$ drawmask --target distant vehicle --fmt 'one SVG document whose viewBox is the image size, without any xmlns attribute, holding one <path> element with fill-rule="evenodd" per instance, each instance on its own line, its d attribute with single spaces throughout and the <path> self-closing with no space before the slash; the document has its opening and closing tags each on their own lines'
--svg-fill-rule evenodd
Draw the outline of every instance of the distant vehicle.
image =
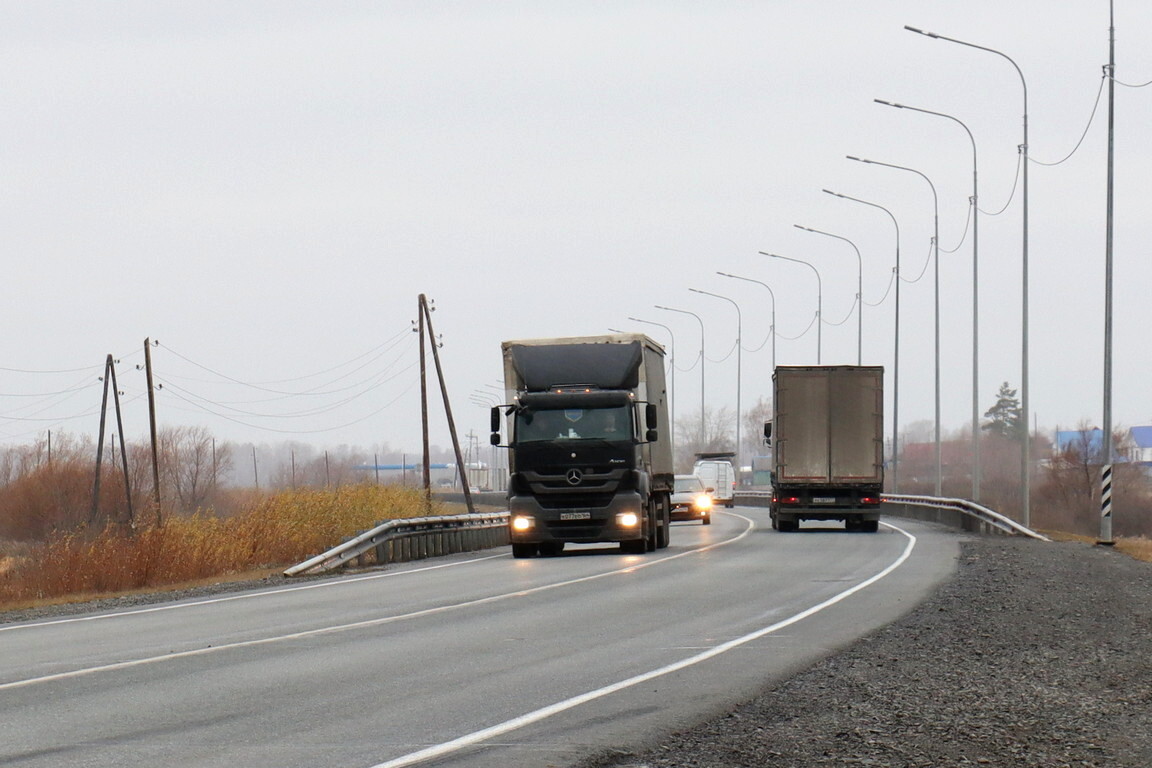
<svg viewBox="0 0 1152 768">
<path fill-rule="evenodd" d="M 774 375 L 774 421 L 765 424 L 765 437 L 774 442 L 773 497 L 769 508 L 772 527 L 782 532 L 795 531 L 801 520 L 843 520 L 848 531 L 877 532 L 883 484 L 883 368 L 879 366 L 777 366 Z"/>
<path fill-rule="evenodd" d="M 676 520 L 700 520 L 703 525 L 710 525 L 713 502 L 710 492 L 714 489 L 705 486 L 701 478 L 695 475 L 676 475 L 674 479 L 674 487 L 671 499 L 671 519 Z"/>
<path fill-rule="evenodd" d="M 714 489 L 712 493 L 713 500 L 729 508 L 733 508 L 736 480 L 736 471 L 730 459 L 734 457 L 735 453 L 726 452 L 722 453 L 696 453 L 697 460 L 693 468 L 693 473 L 702 479 L 705 485 Z"/>
<path fill-rule="evenodd" d="M 499 445 L 501 422 L 507 421 L 509 457 L 509 529 L 513 555 L 517 558 L 558 555 L 566 543 L 618 542 L 624 553 L 637 554 L 668 547 L 673 473 L 663 347 L 641 333 L 511 341 L 502 343 L 507 403 L 492 409 L 492 445 Z"/>
</svg>

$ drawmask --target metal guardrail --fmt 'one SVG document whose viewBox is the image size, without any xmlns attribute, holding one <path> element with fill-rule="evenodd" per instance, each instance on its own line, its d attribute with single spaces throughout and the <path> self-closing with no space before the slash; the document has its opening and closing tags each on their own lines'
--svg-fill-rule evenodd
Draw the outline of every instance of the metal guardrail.
<svg viewBox="0 0 1152 768">
<path fill-rule="evenodd" d="M 893 494 L 882 494 L 882 500 L 886 503 L 950 510 L 1003 533 L 1015 535 L 1019 534 L 1046 541 L 1047 537 L 1021 525 L 1002 514 L 969 500 L 928 496 Z M 751 505 L 764 506 L 773 494 L 770 490 L 754 490 L 748 489 L 737 491 L 736 496 L 738 503 L 742 498 Z M 943 520 L 937 522 L 949 522 Z"/>
<path fill-rule="evenodd" d="M 375 550 L 375 564 L 405 561 L 505 545 L 508 544 L 508 512 L 497 512 L 389 520 L 323 553 L 285 570 L 284 576 L 312 575 L 334 570 L 356 560 L 361 564 L 368 564 L 370 550 Z"/>
<path fill-rule="evenodd" d="M 334 570 L 356 560 L 361 564 L 367 564 L 369 550 L 375 550 L 374 563 L 381 564 L 405 561 L 505 545 L 509 543 L 507 529 L 509 513 L 498 512 L 390 520 L 325 552 L 284 571 L 285 576 L 311 575 Z M 957 512 L 1004 533 L 1023 535 L 1046 541 L 1047 537 L 1021 525 L 1001 514 L 969 500 L 916 495 L 884 494 L 882 498 L 885 503 L 933 508 Z M 747 489 L 736 492 L 735 498 L 762 507 L 772 495 L 772 491 Z"/>
<path fill-rule="evenodd" d="M 893 494 L 885 494 L 881 496 L 885 502 L 899 504 L 955 510 L 1008 534 L 1018 534 L 1049 542 L 1048 538 L 1026 527 L 995 511 L 969 500 L 937 497 Z"/>
</svg>

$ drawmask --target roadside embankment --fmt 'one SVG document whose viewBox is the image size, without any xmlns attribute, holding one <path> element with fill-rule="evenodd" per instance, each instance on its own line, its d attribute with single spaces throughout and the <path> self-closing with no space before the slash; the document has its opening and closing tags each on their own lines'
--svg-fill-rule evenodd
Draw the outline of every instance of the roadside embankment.
<svg viewBox="0 0 1152 768">
<path fill-rule="evenodd" d="M 1152 566 L 1106 548 L 1081 543 L 984 536 L 964 543 L 957 577 L 906 617 L 721 717 L 689 727 L 654 744 L 624 747 L 586 762 L 583 768 L 811 768 L 815 766 L 989 766 L 1146 768 L 1152 764 Z"/>
</svg>

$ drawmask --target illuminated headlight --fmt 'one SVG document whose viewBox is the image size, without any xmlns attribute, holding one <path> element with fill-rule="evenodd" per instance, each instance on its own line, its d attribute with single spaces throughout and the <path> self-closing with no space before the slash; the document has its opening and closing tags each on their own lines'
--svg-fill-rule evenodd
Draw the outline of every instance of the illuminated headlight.
<svg viewBox="0 0 1152 768">
<path fill-rule="evenodd" d="M 639 515 L 633 512 L 625 512 L 617 514 L 617 522 L 619 526 L 628 528 L 635 527 L 639 524 L 640 520 Z"/>
<path fill-rule="evenodd" d="M 703 512 L 710 510 L 713 505 L 712 497 L 705 495 L 700 495 L 695 498 L 693 505 L 696 510 Z"/>
<path fill-rule="evenodd" d="M 535 522 L 533 517 L 527 516 L 518 516 L 512 519 L 512 528 L 517 531 L 525 531 L 534 527 Z"/>
</svg>

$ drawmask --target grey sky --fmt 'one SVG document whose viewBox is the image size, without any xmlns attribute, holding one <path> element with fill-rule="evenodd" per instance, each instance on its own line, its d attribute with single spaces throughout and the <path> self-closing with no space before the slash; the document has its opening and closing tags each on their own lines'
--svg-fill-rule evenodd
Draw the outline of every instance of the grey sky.
<svg viewBox="0 0 1152 768">
<path fill-rule="evenodd" d="M 969 139 L 952 121 L 875 105 L 875 97 L 954 115 L 971 127 L 978 145 L 981 210 L 1000 211 L 1014 188 L 1023 109 L 1019 77 L 1001 57 L 906 32 L 905 23 L 1003 51 L 1018 62 L 1028 82 L 1031 157 L 1051 163 L 1071 152 L 1088 122 L 1107 59 L 1107 2 L 632 2 L 326 2 L 0 2 L 0 244 L 8 270 L 0 288 L 8 332 L 0 340 L 0 443 L 28 442 L 52 430 L 96 432 L 104 355 L 117 354 L 129 434 L 146 433 L 142 341 L 153 336 L 161 423 L 206 425 L 221 439 L 419 447 L 415 335 L 407 332 L 421 291 L 436 300 L 435 321 L 460 429 L 486 432 L 486 413 L 471 401 L 500 381 L 499 341 L 509 338 L 604 333 L 609 327 L 668 334 L 627 320 L 632 315 L 666 324 L 675 331 L 679 414 L 688 415 L 699 402 L 699 327 L 692 318 L 652 309 L 660 303 L 700 313 L 707 329 L 706 399 L 735 407 L 735 354 L 736 314 L 728 303 L 688 292 L 691 286 L 736 299 L 744 320 L 744 405 L 770 390 L 767 291 L 714 274 L 725 270 L 773 285 L 781 337 L 799 336 L 815 312 L 815 281 L 807 269 L 758 256 L 760 249 L 811 261 L 823 275 L 825 322 L 823 334 L 823 363 L 856 362 L 855 256 L 848 244 L 793 228 L 798 223 L 851 238 L 864 254 L 863 362 L 891 365 L 893 298 L 874 308 L 889 286 L 896 251 L 891 221 L 881 212 L 820 193 L 824 187 L 887 206 L 900 221 L 904 279 L 923 273 L 932 234 L 932 194 L 913 174 L 849 162 L 849 154 L 916 168 L 931 177 L 939 191 L 941 247 L 954 249 L 964 234 L 972 167 Z M 1106 105 L 1104 99 L 1080 151 L 1059 167 L 1031 166 L 1031 406 L 1041 428 L 1101 422 Z M 1148 311 L 1152 90 L 1117 87 L 1115 422 L 1152 423 Z M 1002 216 L 981 216 L 981 411 L 990 406 L 1000 382 L 1020 383 L 1020 191 Z M 944 427 L 967 425 L 971 406 L 971 239 L 940 258 Z M 932 418 L 932 272 L 902 288 L 901 422 Z M 1152 80 L 1152 6 L 1117 2 L 1117 79 L 1134 85 Z M 815 363 L 815 330 L 797 340 L 777 339 L 778 363 Z M 439 417 L 433 440 L 448 443 Z"/>
</svg>

